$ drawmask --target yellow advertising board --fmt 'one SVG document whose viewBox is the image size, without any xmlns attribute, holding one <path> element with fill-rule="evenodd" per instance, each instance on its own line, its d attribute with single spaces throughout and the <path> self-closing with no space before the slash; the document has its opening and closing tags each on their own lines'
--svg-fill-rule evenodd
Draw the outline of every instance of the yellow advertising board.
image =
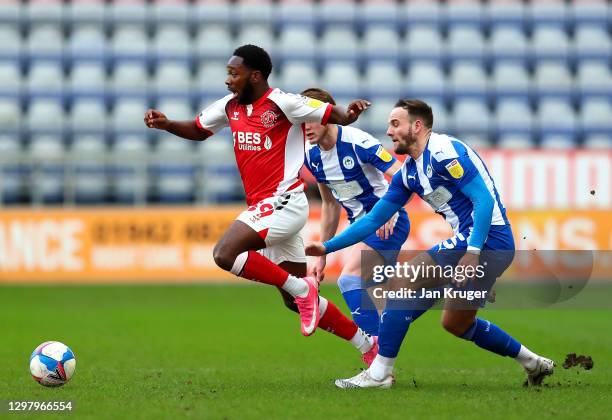
<svg viewBox="0 0 612 420">
<path fill-rule="evenodd" d="M 212 256 L 213 246 L 242 208 L 238 207 L 206 208 L 174 208 L 85 209 L 63 210 L 7 209 L 0 211 L 0 283 L 42 282 L 179 282 L 202 281 L 206 282 L 238 280 L 215 266 Z M 517 249 L 560 250 L 573 249 L 605 250 L 612 249 L 612 214 L 607 211 L 586 211 L 516 211 L 510 213 Z M 403 248 L 411 250 L 426 249 L 451 235 L 448 226 L 440 216 L 425 210 L 409 210 L 411 225 L 410 237 Z M 320 210 L 312 207 L 310 218 L 304 232 L 305 240 L 318 239 Z M 346 250 L 328 256 L 328 277 L 337 276 L 346 256 Z M 340 230 L 346 225 L 343 220 Z"/>
</svg>

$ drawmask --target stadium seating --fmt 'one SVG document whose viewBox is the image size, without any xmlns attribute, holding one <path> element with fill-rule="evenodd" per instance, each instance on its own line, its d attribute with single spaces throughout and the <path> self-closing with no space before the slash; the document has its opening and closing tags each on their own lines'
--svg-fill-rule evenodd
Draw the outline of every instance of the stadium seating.
<svg viewBox="0 0 612 420">
<path fill-rule="evenodd" d="M 360 119 L 358 126 L 384 138 L 387 114 L 399 96 L 425 98 L 435 110 L 435 130 L 447 130 L 476 144 L 505 147 L 612 147 L 612 5 L 602 0 L 501 1 L 345 0 L 237 0 L 231 3 L 221 0 L 9 0 L 0 2 L 0 80 L 9 82 L 0 84 L 0 148 L 8 155 L 35 161 L 48 152 L 56 161 L 31 172 L 32 165 L 0 163 L 2 202 L 60 202 L 65 198 L 82 202 L 124 202 L 202 200 L 224 202 L 241 196 L 229 135 L 196 146 L 200 159 L 187 164 L 177 157 L 183 152 L 170 149 L 141 123 L 145 110 L 153 105 L 169 115 L 189 119 L 214 100 L 227 94 L 225 83 L 227 58 L 236 46 L 252 42 L 263 46 L 273 55 L 273 85 L 294 93 L 310 86 L 327 87 L 342 105 L 359 96 L 371 99 L 375 105 Z M 79 166 L 82 182 L 64 189 L 64 161 L 95 154 L 105 155 L 104 166 Z M 155 166 L 155 160 L 166 152 L 178 158 L 168 166 Z M 121 156 L 143 156 L 151 161 L 150 169 Z M 208 185 L 207 176 L 224 176 L 225 186 Z M 43 183 L 31 190 L 23 189 L 29 176 Z M 230 185 L 233 193 L 223 192 Z"/>
</svg>

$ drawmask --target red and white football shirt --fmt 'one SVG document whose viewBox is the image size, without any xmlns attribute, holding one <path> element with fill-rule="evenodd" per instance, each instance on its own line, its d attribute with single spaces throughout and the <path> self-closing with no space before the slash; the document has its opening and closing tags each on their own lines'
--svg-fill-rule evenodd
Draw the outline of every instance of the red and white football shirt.
<svg viewBox="0 0 612 420">
<path fill-rule="evenodd" d="M 196 118 L 197 126 L 212 135 L 228 125 L 233 135 L 234 150 L 238 167 L 244 186 L 248 205 L 252 205 L 266 198 L 290 191 L 303 191 L 303 184 L 298 178 L 298 173 L 304 162 L 304 133 L 302 124 L 308 122 L 318 122 L 326 125 L 333 105 L 299 95 L 286 93 L 278 89 L 269 88 L 268 92 L 254 103 L 246 105 L 238 103 L 233 94 L 228 95 L 203 110 Z"/>
</svg>

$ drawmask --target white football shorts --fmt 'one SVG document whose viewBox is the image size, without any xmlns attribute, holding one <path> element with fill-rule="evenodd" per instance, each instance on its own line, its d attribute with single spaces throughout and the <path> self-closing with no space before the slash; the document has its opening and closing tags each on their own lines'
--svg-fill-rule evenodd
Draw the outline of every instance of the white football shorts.
<svg viewBox="0 0 612 420">
<path fill-rule="evenodd" d="M 267 247 L 257 251 L 276 264 L 286 261 L 305 263 L 306 259 L 301 231 L 305 225 L 308 218 L 309 210 L 308 202 L 304 192 L 293 192 L 267 198 L 250 207 L 239 215 L 236 219 L 246 224 L 254 230 L 264 239 Z"/>
</svg>

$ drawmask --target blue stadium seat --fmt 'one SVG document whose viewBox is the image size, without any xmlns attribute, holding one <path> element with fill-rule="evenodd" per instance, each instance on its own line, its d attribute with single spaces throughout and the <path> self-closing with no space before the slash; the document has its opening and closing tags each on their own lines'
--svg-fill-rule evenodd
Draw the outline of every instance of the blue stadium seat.
<svg viewBox="0 0 612 420">
<path fill-rule="evenodd" d="M 497 26 L 492 28 L 491 35 L 488 46 L 488 54 L 494 61 L 502 59 L 510 59 L 521 62 L 526 66 L 528 57 L 528 46 L 527 39 L 521 28 L 510 26 Z"/>
<path fill-rule="evenodd" d="M 443 53 L 443 43 L 441 35 L 437 29 L 428 26 L 420 25 L 410 27 L 406 35 L 404 51 L 406 51 L 407 59 L 409 64 L 423 60 L 439 60 L 441 61 Z"/>
<path fill-rule="evenodd" d="M 473 98 L 465 99 L 459 99 L 454 102 L 451 124 L 453 128 L 452 130 L 453 134 L 460 138 L 464 139 L 470 144 L 476 147 L 488 145 L 490 136 L 490 127 L 491 116 L 485 100 Z"/>
<path fill-rule="evenodd" d="M 451 27 L 455 25 L 462 25 L 466 24 L 474 26 L 480 30 L 484 30 L 486 25 L 486 11 L 484 6 L 479 0 L 464 0 L 460 1 L 451 1 L 447 2 L 446 11 L 446 26 Z"/>
<path fill-rule="evenodd" d="M 0 206 L 6 203 L 10 204 L 19 202 L 21 197 L 24 180 L 26 174 L 24 166 L 20 161 L 22 153 L 21 146 L 18 136 L 0 135 Z M 0 119 L 2 114 L 0 111 Z"/>
<path fill-rule="evenodd" d="M 247 22 L 251 24 L 256 23 L 263 23 L 268 24 L 273 22 L 274 12 L 274 6 L 271 0 L 239 0 L 232 9 L 232 13 L 231 17 L 235 19 L 235 23 L 241 26 Z"/>
<path fill-rule="evenodd" d="M 174 137 L 174 136 L 160 138 L 158 144 L 154 157 L 154 162 L 151 167 L 152 174 L 157 190 L 158 197 L 161 202 L 172 203 L 190 202 L 194 200 L 196 170 L 193 157 L 194 146 L 192 142 Z"/>
<path fill-rule="evenodd" d="M 149 107 L 147 101 L 143 99 L 131 98 L 118 98 L 115 102 L 111 116 L 111 128 L 114 133 L 139 134 L 144 133 L 146 130 L 143 120 L 145 112 Z"/>
<path fill-rule="evenodd" d="M 87 97 L 92 97 L 104 99 L 106 91 L 106 71 L 103 63 L 94 61 L 86 61 L 75 63 L 72 68 L 68 81 L 69 92 L 72 98 Z"/>
<path fill-rule="evenodd" d="M 393 30 L 397 30 L 401 21 L 401 11 L 399 3 L 392 0 L 371 0 L 363 2 L 358 2 L 356 5 L 356 20 L 359 30 L 363 31 L 367 30 L 370 25 L 378 25 L 383 24 Z"/>
<path fill-rule="evenodd" d="M 65 9 L 64 3 L 60 0 L 53 1 L 45 0 L 31 0 L 25 5 L 24 16 L 30 27 L 35 27 L 42 23 L 48 23 L 58 25 L 61 23 L 64 17 Z"/>
<path fill-rule="evenodd" d="M 448 38 L 448 55 L 451 60 L 463 60 L 467 59 L 478 60 L 484 60 L 485 54 L 485 47 L 484 36 L 477 26 L 458 25 L 450 28 Z"/>
<path fill-rule="evenodd" d="M 548 0 L 546 1 L 535 1 L 527 3 L 527 23 L 532 29 L 542 25 L 556 25 L 563 29 L 568 29 L 567 26 L 570 17 L 568 6 L 564 0 Z"/>
<path fill-rule="evenodd" d="M 96 59 L 103 61 L 109 53 L 109 50 L 102 26 L 90 24 L 77 26 L 73 31 L 67 43 L 67 52 L 73 62 L 80 61 L 84 59 Z"/>
<path fill-rule="evenodd" d="M 537 26 L 533 32 L 530 48 L 530 57 L 532 61 L 549 60 L 549 59 L 560 60 L 568 60 L 570 51 L 568 38 L 567 34 L 563 28 L 555 26 Z"/>
<path fill-rule="evenodd" d="M 151 7 L 150 4 L 144 1 L 131 1 L 127 2 L 121 1 L 114 1 L 109 4 L 108 14 L 110 19 L 114 24 L 135 23 L 144 24 L 152 19 Z"/>
<path fill-rule="evenodd" d="M 584 99 L 581 105 L 580 118 L 580 123 L 582 132 L 584 136 L 601 135 L 606 135 L 610 139 L 612 139 L 612 106 L 610 97 L 606 98 L 588 98 Z"/>
<path fill-rule="evenodd" d="M 499 60 L 495 62 L 491 80 L 493 93 L 498 100 L 502 98 L 512 97 L 521 98 L 527 98 L 530 92 L 530 82 L 529 75 L 525 66 L 519 62 Z"/>
<path fill-rule="evenodd" d="M 202 27 L 198 33 L 195 42 L 195 48 L 199 57 L 200 57 L 206 60 L 223 60 L 227 61 L 229 57 L 229 52 L 234 50 L 236 46 L 229 30 L 230 29 L 223 25 L 212 25 Z"/>
<path fill-rule="evenodd" d="M 9 60 L 5 61 L 0 61 L 0 80 L 7 82 L 5 83 L 0 83 L 0 97 L 10 98 L 14 100 L 19 100 L 23 86 L 23 80 L 20 67 L 18 61 Z"/>
<path fill-rule="evenodd" d="M 494 30 L 498 27 L 505 26 L 513 26 L 522 31 L 525 29 L 526 13 L 525 3 L 518 1 L 491 1 L 486 3 L 485 8 L 486 6 L 485 18 L 488 22 L 490 29 Z"/>
<path fill-rule="evenodd" d="M 107 198 L 108 181 L 108 172 L 106 164 L 106 149 L 104 138 L 99 136 L 78 136 L 74 139 L 69 157 L 74 164 L 73 170 L 75 175 L 73 189 L 74 199 L 77 204 L 100 204 L 105 202 Z"/>
<path fill-rule="evenodd" d="M 227 61 L 205 60 L 200 65 L 195 79 L 194 88 L 198 96 L 203 95 L 211 99 L 218 99 L 230 93 L 224 83 L 225 79 L 227 76 Z"/>
<path fill-rule="evenodd" d="M 64 74 L 61 62 L 54 62 L 41 61 L 31 63 L 30 69 L 28 73 L 27 82 L 27 90 L 29 95 L 33 97 L 49 97 L 57 99 L 61 99 L 64 89 Z"/>
<path fill-rule="evenodd" d="M 528 139 L 530 143 L 530 137 L 534 128 L 534 116 L 527 100 L 519 97 L 515 98 L 501 99 L 497 101 L 493 119 L 496 130 L 496 136 L 499 138 L 510 138 L 515 139 L 508 143 L 516 143 L 516 138 Z"/>
<path fill-rule="evenodd" d="M 186 62 L 179 61 L 166 61 L 159 64 L 156 68 L 156 72 L 153 78 L 153 86 L 158 97 L 188 97 L 192 91 L 193 85 L 190 69 Z"/>
<path fill-rule="evenodd" d="M 489 88 L 489 84 L 487 76 L 482 66 L 480 61 L 461 61 L 455 63 L 451 68 L 449 80 L 449 87 L 455 99 L 465 97 L 474 97 L 481 98 L 486 97 Z"/>
<path fill-rule="evenodd" d="M 34 203 L 42 203 L 57 204 L 63 202 L 65 189 L 65 173 L 63 161 L 65 157 L 65 151 L 61 137 L 46 135 L 32 136 L 29 147 L 30 156 L 32 160 L 30 180 L 32 195 L 32 199 Z"/>
<path fill-rule="evenodd" d="M 357 28 L 357 7 L 356 2 L 349 0 L 322 0 L 317 6 L 318 27 L 324 29 L 338 25 L 348 26 L 354 29 Z"/>
<path fill-rule="evenodd" d="M 108 118 L 105 104 L 103 100 L 94 98 L 76 99 L 72 105 L 70 114 L 68 119 L 71 132 L 78 137 L 79 135 L 92 133 L 102 135 L 104 134 L 108 123 Z"/>
<path fill-rule="evenodd" d="M 282 30 L 276 51 L 284 63 L 288 60 L 314 60 L 315 54 L 318 54 L 317 42 L 314 31 L 307 26 L 297 25 L 285 25 Z"/>
<path fill-rule="evenodd" d="M 41 99 L 35 99 L 30 101 L 28 112 L 25 122 L 29 131 L 36 133 L 54 134 L 58 135 L 63 134 L 66 123 L 65 111 L 61 103 L 54 99 L 45 98 Z"/>
<path fill-rule="evenodd" d="M 397 31 L 393 28 L 386 25 L 382 25 L 378 26 L 368 26 L 368 27 L 365 33 L 361 50 L 365 56 L 367 62 L 371 62 L 375 60 L 395 60 L 399 65 L 400 43 L 400 38 Z"/>
<path fill-rule="evenodd" d="M 71 0 L 65 7 L 65 12 L 64 17 L 66 21 L 73 26 L 78 25 L 83 23 L 87 24 L 105 22 L 107 17 L 108 9 L 106 2 L 103 0 Z"/>
<path fill-rule="evenodd" d="M 580 61 L 588 59 L 596 59 L 606 61 L 610 59 L 612 55 L 612 41 L 611 36 L 604 26 L 583 25 L 579 25 L 575 30 L 573 48 L 575 58 Z"/>
<path fill-rule="evenodd" d="M 22 39 L 17 26 L 9 24 L 2 24 L 0 27 L 0 59 L 9 59 L 17 61 L 21 59 L 21 57 L 24 53 L 24 48 L 23 50 L 24 43 Z"/>
<path fill-rule="evenodd" d="M 190 36 L 184 26 L 176 24 L 167 24 L 159 26 L 152 41 L 152 52 L 157 60 L 169 60 L 167 59 L 190 61 L 194 52 L 194 45 Z"/>
<path fill-rule="evenodd" d="M 569 7 L 569 12 L 573 25 L 592 24 L 601 25 L 605 26 L 610 24 L 610 8 L 609 3 L 605 0 L 585 0 L 581 1 L 571 1 Z"/>
<path fill-rule="evenodd" d="M 352 28 L 348 26 L 341 27 L 339 26 L 329 27 L 324 33 L 319 44 L 322 57 L 327 61 L 338 60 L 346 60 L 352 62 L 356 62 L 358 57 L 358 40 L 356 35 Z"/>
<path fill-rule="evenodd" d="M 273 29 L 270 24 L 262 24 L 258 23 L 254 24 L 249 23 L 241 25 L 238 38 L 235 42 L 236 47 L 242 45 L 255 43 L 257 45 L 263 48 L 273 57 L 275 57 L 277 43 L 274 37 Z M 228 53 L 228 59 L 229 57 L 229 51 Z"/>
<path fill-rule="evenodd" d="M 116 63 L 110 80 L 109 87 L 112 93 L 116 97 L 147 97 L 150 84 L 149 81 L 149 76 L 144 62 L 136 61 L 124 61 Z"/>
<path fill-rule="evenodd" d="M 31 27 L 26 43 L 27 52 L 32 59 L 46 59 L 59 60 L 63 59 L 64 45 L 63 35 L 59 26 L 55 25 L 45 24 L 46 25 L 35 26 Z"/>
<path fill-rule="evenodd" d="M 214 24 L 227 23 L 230 19 L 232 13 L 230 9 L 234 7 L 232 3 L 222 0 L 195 0 L 193 6 L 194 10 L 191 17 L 195 26 L 207 26 L 210 24 Z"/>
<path fill-rule="evenodd" d="M 539 137 L 543 138 L 547 136 L 563 136 L 575 139 L 578 131 L 578 122 L 574 110 L 570 104 L 569 100 L 553 98 L 545 98 L 540 100 L 536 116 Z"/>
<path fill-rule="evenodd" d="M 0 133 L 11 134 L 15 135 L 21 131 L 21 110 L 19 104 L 14 99 L 8 98 L 0 98 Z"/>
<path fill-rule="evenodd" d="M 193 11 L 191 5 L 188 0 L 153 0 L 151 5 L 150 16 L 156 24 L 170 23 L 174 23 L 186 26 L 190 20 L 190 17 Z"/>
<path fill-rule="evenodd" d="M 612 72 L 609 66 L 604 62 L 598 60 L 596 61 L 582 61 L 578 64 L 576 81 L 578 93 L 582 98 L 589 97 L 612 97 Z"/>
<path fill-rule="evenodd" d="M 418 97 L 425 96 L 437 98 L 441 100 L 445 99 L 447 92 L 447 81 L 440 66 L 436 62 L 416 61 L 411 66 L 408 73 L 407 82 L 407 92 L 409 92 L 411 97 Z"/>
<path fill-rule="evenodd" d="M 25 11 L 25 7 L 20 0 L 4 0 L 0 5 L 0 23 L 4 25 L 9 23 L 20 26 L 24 19 Z"/>
<path fill-rule="evenodd" d="M 110 157 L 112 164 L 111 176 L 113 180 L 112 184 L 111 195 L 116 202 L 125 204 L 144 203 L 147 196 L 148 175 L 147 164 L 149 149 L 147 138 L 143 136 L 121 135 L 116 138 Z"/>
<path fill-rule="evenodd" d="M 302 24 L 314 27 L 318 17 L 317 10 L 313 2 L 297 0 L 281 0 L 277 5 L 275 9 L 275 25 L 281 30 L 285 25 Z"/>
<path fill-rule="evenodd" d="M 386 95 L 390 97 L 396 97 L 405 90 L 405 86 L 403 86 L 403 80 L 401 76 L 401 72 L 397 65 L 394 61 L 389 61 L 387 62 L 382 61 L 371 63 L 367 68 L 364 80 L 364 88 L 369 96 L 377 96 Z"/>
<path fill-rule="evenodd" d="M 401 16 L 402 20 L 406 26 L 411 27 L 414 25 L 423 25 L 428 26 L 435 30 L 439 30 L 444 22 L 445 20 L 445 7 L 443 3 L 435 1 L 419 0 L 407 0 L 403 5 L 403 10 Z"/>
<path fill-rule="evenodd" d="M 573 92 L 573 79 L 565 63 L 555 62 L 539 62 L 535 67 L 533 86 L 534 92 L 538 97 L 552 97 L 570 98 Z"/>
<path fill-rule="evenodd" d="M 134 23 L 128 24 L 124 24 L 115 26 L 111 42 L 111 52 L 113 56 L 113 60 L 129 59 L 146 60 L 150 52 L 150 43 L 143 25 Z"/>
</svg>

